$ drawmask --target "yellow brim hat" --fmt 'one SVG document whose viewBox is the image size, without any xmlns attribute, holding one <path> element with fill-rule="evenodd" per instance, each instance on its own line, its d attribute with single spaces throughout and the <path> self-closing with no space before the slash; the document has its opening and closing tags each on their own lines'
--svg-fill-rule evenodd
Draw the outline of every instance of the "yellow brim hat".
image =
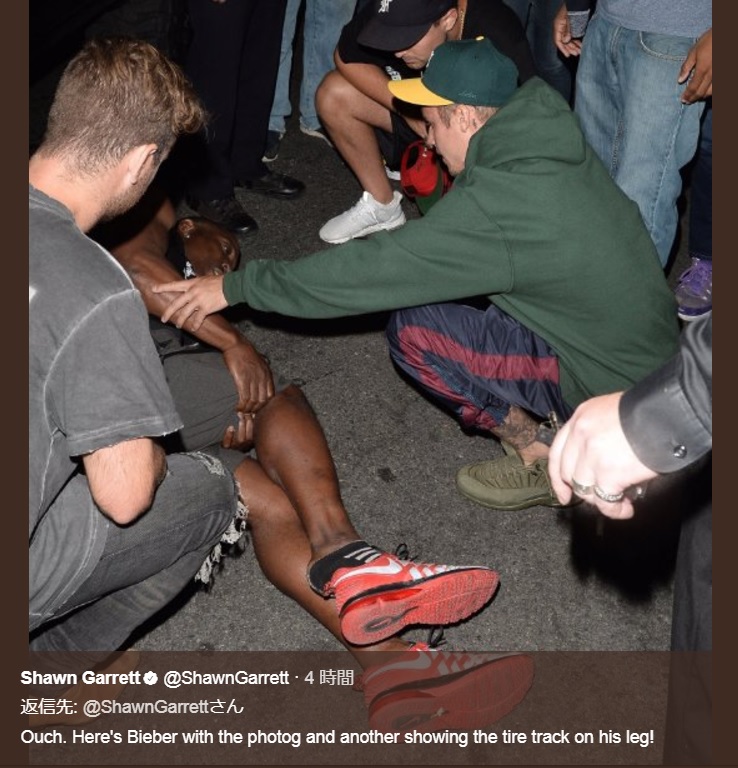
<svg viewBox="0 0 738 768">
<path fill-rule="evenodd" d="M 518 74 L 517 67 L 510 59 L 499 52 L 487 38 L 479 37 L 473 40 L 449 41 L 439 46 L 431 55 L 421 77 L 387 82 L 389 89 L 395 97 L 405 102 L 421 106 L 441 106 L 455 103 L 477 106 L 499 107 L 509 99 L 517 88 Z"/>
<path fill-rule="evenodd" d="M 423 106 L 440 106 L 452 104 L 453 102 L 438 95 L 430 90 L 424 85 L 422 77 L 394 80 L 388 82 L 388 88 L 394 97 L 407 103 Z"/>
</svg>

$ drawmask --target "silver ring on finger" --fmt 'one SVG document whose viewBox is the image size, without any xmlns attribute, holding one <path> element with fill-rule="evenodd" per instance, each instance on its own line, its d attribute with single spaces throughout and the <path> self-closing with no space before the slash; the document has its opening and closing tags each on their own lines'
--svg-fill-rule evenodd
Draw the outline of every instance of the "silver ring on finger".
<svg viewBox="0 0 738 768">
<path fill-rule="evenodd" d="M 571 480 L 571 485 L 573 490 L 576 495 L 582 497 L 587 496 L 592 494 L 594 490 L 594 485 L 587 485 L 580 483 L 573 478 Z"/>
<path fill-rule="evenodd" d="M 603 501 L 610 503 L 615 503 L 619 502 L 623 499 L 625 494 L 623 492 L 613 493 L 609 493 L 605 491 L 598 486 L 594 485 L 593 489 L 596 496 Z"/>
</svg>

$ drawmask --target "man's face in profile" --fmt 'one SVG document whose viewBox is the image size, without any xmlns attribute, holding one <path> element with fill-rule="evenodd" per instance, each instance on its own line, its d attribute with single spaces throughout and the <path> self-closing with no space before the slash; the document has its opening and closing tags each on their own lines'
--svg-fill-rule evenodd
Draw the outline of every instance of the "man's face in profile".
<svg viewBox="0 0 738 768">
<path fill-rule="evenodd" d="M 447 34 L 442 24 L 438 22 L 433 24 L 425 35 L 408 49 L 396 52 L 394 55 L 399 58 L 410 68 L 416 70 L 422 70 L 427 64 L 433 51 L 440 45 L 446 41 Z"/>
<path fill-rule="evenodd" d="M 460 112 L 464 110 L 463 106 L 453 105 L 449 108 L 445 107 L 423 107 L 422 113 L 427 126 L 427 131 L 426 143 L 434 148 L 438 154 L 443 160 L 450 174 L 455 177 L 464 170 L 466 156 L 471 135 L 463 129 L 464 123 Z"/>
</svg>

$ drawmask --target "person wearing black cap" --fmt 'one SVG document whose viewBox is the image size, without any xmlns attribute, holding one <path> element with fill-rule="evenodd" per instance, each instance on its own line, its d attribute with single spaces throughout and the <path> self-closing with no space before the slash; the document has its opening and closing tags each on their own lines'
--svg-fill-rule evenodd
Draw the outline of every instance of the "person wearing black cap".
<svg viewBox="0 0 738 768">
<path fill-rule="evenodd" d="M 326 76 L 315 95 L 318 113 L 333 143 L 360 183 L 364 192 L 358 203 L 347 211 L 331 219 L 319 230 L 321 239 L 333 245 L 380 230 L 390 230 L 405 224 L 401 193 L 392 189 L 387 171 L 399 168 L 403 152 L 408 145 L 425 135 L 425 126 L 417 109 L 398 104 L 387 90 L 387 80 L 411 77 L 425 66 L 434 49 L 447 40 L 472 39 L 481 35 L 488 37 L 517 67 L 521 84 L 536 72 L 523 28 L 515 13 L 500 0 L 377 0 L 361 7 L 343 30 L 335 54 L 336 68 Z"/>
<path fill-rule="evenodd" d="M 428 125 L 428 138 L 455 178 L 453 186 L 425 215 L 392 232 L 384 232 L 293 261 L 255 260 L 234 273 L 156 287 L 182 292 L 161 318 L 180 323 L 243 301 L 255 309 L 299 317 L 336 317 L 395 309 L 387 328 L 391 356 L 398 368 L 470 430 L 491 434 L 500 439 L 507 455 L 461 468 L 455 476 L 459 492 L 483 506 L 512 511 L 538 505 L 560 506 L 548 477 L 548 452 L 553 430 L 544 421 L 566 421 L 579 403 L 595 395 L 626 389 L 664 363 L 678 348 L 678 329 L 674 299 L 636 205 L 622 193 L 581 133 L 578 122 L 565 100 L 537 76 L 518 88 L 515 66 L 486 39 L 447 42 L 436 49 L 422 77 L 388 83 L 394 97 L 419 106 Z"/>
</svg>

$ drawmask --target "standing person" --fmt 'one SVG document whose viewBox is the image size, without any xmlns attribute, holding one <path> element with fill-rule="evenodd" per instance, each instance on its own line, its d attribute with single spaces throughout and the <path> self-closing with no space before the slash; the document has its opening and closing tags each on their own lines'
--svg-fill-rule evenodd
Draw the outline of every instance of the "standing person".
<svg viewBox="0 0 738 768">
<path fill-rule="evenodd" d="M 572 91 L 572 73 L 556 47 L 552 38 L 552 26 L 560 5 L 560 0 L 504 0 L 507 5 L 514 10 L 524 27 L 538 75 L 559 92 L 566 101 L 571 103 Z"/>
<path fill-rule="evenodd" d="M 710 99 L 703 119 L 697 156 L 690 187 L 688 244 L 688 255 L 690 259 L 690 266 L 679 276 L 675 293 L 677 300 L 679 318 L 686 322 L 699 318 L 712 310 L 712 121 L 712 100 Z"/>
<path fill-rule="evenodd" d="M 699 462 L 712 451 L 712 314 L 689 323 L 682 334 L 678 353 L 662 367 L 626 391 L 595 398 L 581 404 L 554 439 L 549 462 L 553 487 L 563 504 L 575 494 L 597 507 L 604 516 L 620 519 L 631 517 L 635 509 L 625 490 L 647 482 L 658 475 L 675 473 Z M 675 652 L 672 657 L 664 764 L 711 764 L 710 728 L 711 714 L 712 586 L 712 500 L 684 519 L 676 562 L 671 648 Z"/>
<path fill-rule="evenodd" d="M 356 5 L 356 0 L 304 0 L 305 11 L 302 38 L 302 76 L 299 95 L 299 126 L 302 133 L 322 140 L 330 145 L 330 141 L 319 120 L 315 103 L 315 94 L 323 78 L 333 67 L 333 53 L 342 28 L 350 20 Z M 279 69 L 270 118 L 267 143 L 263 161 L 273 162 L 278 156 L 280 143 L 286 131 L 286 120 L 292 112 L 289 91 L 298 14 L 303 4 L 303 0 L 288 0 L 283 30 Z"/>
<path fill-rule="evenodd" d="M 564 56 L 580 56 L 576 80 L 575 108 L 585 136 L 623 191 L 637 203 L 646 226 L 655 244 L 662 267 L 666 267 L 672 250 L 678 222 L 677 202 L 682 188 L 681 170 L 693 157 L 697 148 L 704 99 L 712 94 L 712 0 L 599 0 L 582 40 L 572 38 L 567 6 L 561 6 L 554 25 L 554 40 Z"/>
<path fill-rule="evenodd" d="M 549 484 L 547 464 L 551 432 L 544 423 L 552 410 L 563 421 L 583 399 L 628 387 L 664 362 L 679 343 L 675 302 L 635 204 L 616 186 L 583 137 L 576 118 L 561 96 L 537 77 L 518 88 L 516 67 L 486 39 L 448 42 L 437 48 L 422 78 L 389 82 L 393 95 L 422 107 L 429 138 L 455 178 L 452 188 L 423 217 L 400 228 L 293 261 L 255 260 L 236 272 L 156 287 L 183 292 L 163 315 L 179 324 L 243 300 L 260 310 L 301 317 L 332 317 L 396 309 L 387 329 L 393 361 L 467 428 L 489 433 L 502 440 L 507 456 L 460 468 L 456 486 L 466 496 L 489 508 L 521 509 L 538 504 L 560 505 Z M 478 309 L 459 300 L 486 295 L 489 305 Z"/>
<path fill-rule="evenodd" d="M 262 160 L 266 144 L 269 118 L 277 75 L 286 0 L 187 0 L 192 35 L 184 67 L 212 118 L 202 144 L 191 148 L 195 157 L 187 192 L 187 201 L 195 211 L 242 235 L 254 234 L 258 229 L 258 223 L 242 206 L 235 194 L 235 188 L 279 199 L 294 199 L 304 191 L 304 184 L 296 179 L 268 169 Z"/>
<path fill-rule="evenodd" d="M 393 190 L 386 172 L 398 171 L 405 148 L 427 132 L 418 108 L 399 104 L 387 88 L 387 81 L 412 76 L 425 67 L 434 49 L 445 41 L 486 37 L 516 64 L 520 82 L 524 82 L 536 72 L 522 26 L 513 11 L 500 0 L 394 0 L 385 3 L 378 0 L 360 8 L 341 34 L 335 56 L 336 68 L 326 76 L 317 92 L 318 113 L 334 145 L 357 178 L 363 190 L 359 202 L 347 211 L 329 220 L 318 233 L 324 242 L 336 244 L 377 231 L 394 229 L 405 224 L 401 193 Z"/>
</svg>

